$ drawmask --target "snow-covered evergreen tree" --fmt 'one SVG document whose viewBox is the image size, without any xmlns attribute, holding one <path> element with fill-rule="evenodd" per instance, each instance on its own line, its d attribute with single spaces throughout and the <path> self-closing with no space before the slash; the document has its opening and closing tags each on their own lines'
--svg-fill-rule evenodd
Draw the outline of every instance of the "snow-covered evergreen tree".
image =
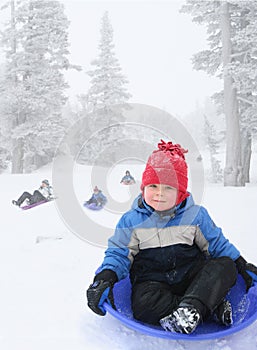
<svg viewBox="0 0 257 350">
<path fill-rule="evenodd" d="M 220 162 L 216 157 L 218 153 L 219 147 L 219 142 L 217 139 L 217 132 L 206 116 L 205 114 L 204 116 L 204 133 L 207 146 L 208 149 L 210 154 L 211 172 L 211 181 L 215 183 L 222 181 L 222 171 L 221 167 Z"/>
<path fill-rule="evenodd" d="M 208 1 L 188 0 L 186 5 L 183 6 L 182 11 L 190 13 L 193 17 L 193 21 L 198 23 L 207 25 L 207 29 L 209 45 L 209 50 L 205 50 L 195 55 L 193 60 L 195 69 L 201 69 L 212 75 L 216 74 L 224 79 L 224 89 L 222 93 L 215 95 L 223 107 L 226 118 L 226 133 L 227 139 L 226 160 L 226 164 L 224 172 L 224 184 L 239 186 L 244 185 L 245 181 L 245 171 L 247 164 L 246 159 L 249 152 L 250 143 L 244 140 L 244 135 L 251 134 L 256 121 L 256 104 L 257 100 L 256 87 L 256 44 L 257 38 L 256 23 L 257 3 L 252 1 L 239 1 L 235 0 L 225 1 Z M 241 143 L 245 148 L 242 152 Z"/>
<path fill-rule="evenodd" d="M 2 43 L 6 51 L 6 70 L 5 77 L 0 86 L 5 101 L 2 111 L 8 119 L 12 129 L 10 130 L 13 142 L 12 172 L 30 171 L 53 159 L 56 147 L 65 130 L 65 122 L 62 117 L 61 112 L 62 107 L 66 100 L 64 93 L 67 86 L 64 78 L 63 71 L 72 67 L 67 57 L 69 53 L 68 48 L 68 29 L 69 23 L 64 13 L 64 7 L 58 0 L 28 0 L 16 1 L 12 0 L 6 4 L 8 10 L 10 4 L 11 15 L 10 20 L 2 36 Z"/>
<path fill-rule="evenodd" d="M 108 147 L 115 142 L 118 136 L 115 130 L 111 125 L 122 122 L 124 119 L 122 113 L 128 106 L 127 102 L 131 96 L 128 92 L 126 85 L 128 82 L 124 76 L 118 60 L 115 56 L 113 38 L 113 29 L 109 19 L 108 12 L 105 12 L 102 18 L 100 33 L 99 53 L 96 59 L 91 62 L 94 68 L 87 73 L 91 78 L 89 92 L 80 99 L 87 111 L 88 121 L 87 130 L 85 130 L 85 141 L 91 130 L 100 130 L 105 128 L 105 130 L 101 135 L 96 144 L 92 147 L 92 153 L 87 150 L 84 154 L 84 160 L 90 161 L 96 158 L 100 151 Z M 103 159 L 100 161 L 112 161 L 113 155 L 109 150 L 109 159 Z"/>
<path fill-rule="evenodd" d="M 5 133 L 5 127 L 0 124 L 0 173 L 5 170 L 8 166 L 10 157 L 9 146 L 9 139 L 8 134 Z M 1 98 L 0 101 L 1 103 Z"/>
<path fill-rule="evenodd" d="M 257 72 L 256 68 L 257 62 L 257 5 L 255 1 L 246 1 L 242 2 L 238 2 L 238 14 L 237 27 L 241 30 L 236 30 L 234 36 L 233 45 L 234 51 L 233 55 L 235 58 L 230 68 L 231 73 L 234 77 L 235 85 L 237 89 L 237 97 L 240 114 L 240 118 L 242 141 L 241 140 L 242 150 L 242 165 L 244 178 L 246 182 L 250 182 L 250 168 L 252 141 L 253 135 L 256 134 L 257 124 Z"/>
<path fill-rule="evenodd" d="M 91 86 L 88 93 L 89 112 L 102 111 L 106 111 L 112 106 L 118 104 L 125 104 L 131 96 L 127 91 L 126 85 L 128 82 L 122 73 L 122 70 L 117 58 L 115 57 L 113 39 L 113 30 L 109 19 L 108 12 L 105 12 L 102 18 L 102 23 L 100 32 L 101 36 L 99 46 L 99 54 L 97 58 L 90 63 L 96 68 L 88 72 L 88 73 L 91 78 Z"/>
<path fill-rule="evenodd" d="M 7 120 L 2 112 L 2 107 L 4 103 L 4 100 L 2 95 L 0 93 L 0 173 L 5 169 L 7 168 L 9 159 L 10 159 L 10 144 L 9 139 L 10 141 L 9 132 L 10 128 L 8 127 Z M 3 77 L 5 69 L 4 65 L 0 65 L 0 85 L 2 80 L 3 82 Z"/>
</svg>

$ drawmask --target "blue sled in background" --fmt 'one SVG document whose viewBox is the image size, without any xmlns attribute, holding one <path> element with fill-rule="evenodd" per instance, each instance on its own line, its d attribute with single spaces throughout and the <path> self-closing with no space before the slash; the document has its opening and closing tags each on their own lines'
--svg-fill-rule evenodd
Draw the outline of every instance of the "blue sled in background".
<svg viewBox="0 0 257 350">
<path fill-rule="evenodd" d="M 233 325 L 228 328 L 213 321 L 206 321 L 198 326 L 196 330 L 190 335 L 164 331 L 161 327 L 149 325 L 138 321 L 133 318 L 131 307 L 131 286 L 129 277 L 119 282 L 114 285 L 114 299 L 117 310 L 115 310 L 108 304 L 104 302 L 104 309 L 128 327 L 132 329 L 146 334 L 151 336 L 170 339 L 179 340 L 197 341 L 221 338 L 231 335 L 247 327 L 257 319 L 257 284 L 250 288 L 247 294 L 245 291 L 245 282 L 239 274 L 236 285 L 232 288 L 227 297 L 231 302 L 233 310 Z"/>
<path fill-rule="evenodd" d="M 82 205 L 85 207 L 91 210 L 93 210 L 97 211 L 102 209 L 103 207 L 104 206 L 98 205 L 95 203 L 86 204 L 88 203 L 86 202 Z"/>
</svg>

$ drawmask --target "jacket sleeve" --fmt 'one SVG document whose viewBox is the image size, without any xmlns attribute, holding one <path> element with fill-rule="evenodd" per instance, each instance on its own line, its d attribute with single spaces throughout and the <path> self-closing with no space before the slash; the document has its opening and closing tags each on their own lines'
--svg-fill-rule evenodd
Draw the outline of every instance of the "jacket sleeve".
<svg viewBox="0 0 257 350">
<path fill-rule="evenodd" d="M 239 250 L 231 243 L 229 241 L 223 234 L 221 228 L 217 227 L 209 215 L 205 208 L 201 207 L 199 214 L 199 221 L 195 240 L 200 249 L 210 256 L 215 258 L 225 256 L 229 257 L 235 261 L 240 255 Z"/>
<path fill-rule="evenodd" d="M 135 255 L 136 255 L 139 249 L 137 238 L 134 237 L 133 232 L 133 227 L 128 224 L 127 220 L 123 216 L 120 220 L 116 227 L 114 235 L 108 240 L 108 247 L 105 253 L 105 257 L 103 262 L 99 270 L 100 271 L 107 269 L 111 270 L 115 272 L 119 280 L 125 278 L 128 274 Z"/>
</svg>

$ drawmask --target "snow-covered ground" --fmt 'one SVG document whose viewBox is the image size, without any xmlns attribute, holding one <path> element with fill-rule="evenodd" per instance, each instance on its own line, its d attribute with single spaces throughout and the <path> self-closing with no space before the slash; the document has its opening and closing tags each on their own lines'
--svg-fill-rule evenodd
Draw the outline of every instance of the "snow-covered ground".
<svg viewBox="0 0 257 350">
<path fill-rule="evenodd" d="M 124 350 L 146 349 L 151 350 L 182 350 L 220 350 L 250 350 L 257 349 L 257 323 L 234 335 L 215 341 L 189 342 L 155 338 L 141 334 L 127 328 L 109 315 L 100 318 L 88 309 L 86 303 L 85 292 L 93 277 L 95 270 L 102 261 L 104 249 L 88 243 L 71 232 L 59 215 L 55 203 L 51 202 L 24 212 L 11 204 L 11 200 L 17 198 L 24 190 L 33 191 L 45 177 L 51 179 L 51 169 L 47 168 L 30 175 L 14 175 L 4 174 L 0 175 L 1 189 L 1 228 L 0 263 L 1 274 L 0 295 L 0 350 L 83 350 L 87 349 Z M 256 177 L 252 184 L 242 188 L 225 188 L 220 185 L 206 185 L 202 205 L 206 206 L 216 224 L 222 227 L 225 235 L 238 247 L 246 259 L 257 264 L 256 246 L 257 242 L 256 225 L 256 212 L 257 182 Z M 109 191 L 108 196 L 128 207 L 133 199 L 128 188 L 119 184 L 120 179 L 125 171 L 125 167 L 118 172 L 113 170 L 108 180 Z M 89 197 L 91 187 L 87 184 L 90 178 L 89 168 L 78 166 L 74 178 L 74 190 L 81 203 Z M 105 221 L 107 226 L 115 226 L 120 214 L 102 211 L 95 214 L 94 220 Z M 136 177 L 137 181 L 133 191 L 138 192 L 142 167 L 130 166 L 131 173 Z"/>
</svg>

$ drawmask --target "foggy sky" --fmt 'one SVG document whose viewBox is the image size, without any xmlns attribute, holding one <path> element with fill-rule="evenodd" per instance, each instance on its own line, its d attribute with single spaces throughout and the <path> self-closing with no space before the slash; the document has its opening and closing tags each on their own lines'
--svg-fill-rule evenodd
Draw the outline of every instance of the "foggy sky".
<svg viewBox="0 0 257 350">
<path fill-rule="evenodd" d="M 71 22 L 70 26 L 71 56 L 73 63 L 83 66 L 83 73 L 69 72 L 67 76 L 71 86 L 70 93 L 73 97 L 77 93 L 86 92 L 89 86 L 89 78 L 85 72 L 93 68 L 89 63 L 98 55 L 98 46 L 100 35 L 100 28 L 101 18 L 105 10 L 109 11 L 109 16 L 114 32 L 115 52 L 124 73 L 129 81 L 128 90 L 133 95 L 131 102 L 149 104 L 166 110 L 174 115 L 182 116 L 194 110 L 197 103 L 201 103 L 204 99 L 222 88 L 222 81 L 203 72 L 193 70 L 191 60 L 193 54 L 207 48 L 205 27 L 197 25 L 191 21 L 191 16 L 178 12 L 184 1 L 111 1 L 107 1 L 61 0 L 65 5 L 67 14 Z"/>
<path fill-rule="evenodd" d="M 104 11 L 108 11 L 114 34 L 115 53 L 122 68 L 122 73 L 129 79 L 128 90 L 133 96 L 130 102 L 146 104 L 163 109 L 176 116 L 184 116 L 194 110 L 197 104 L 203 102 L 205 98 L 222 89 L 222 81 L 203 72 L 193 70 L 191 60 L 193 54 L 207 48 L 205 27 L 197 25 L 191 21 L 191 16 L 178 12 L 184 2 L 168 0 L 164 1 L 137 1 L 133 0 L 127 1 L 122 0 L 112 1 L 60 0 L 65 6 L 65 12 L 70 22 L 69 34 L 70 48 L 70 61 L 81 66 L 83 70 L 79 73 L 73 70 L 66 73 L 66 77 L 70 86 L 67 92 L 72 101 L 76 101 L 76 94 L 87 93 L 89 86 L 89 76 L 85 73 L 93 68 L 89 63 L 97 57 L 100 34 L 100 24 Z M 0 29 L 4 28 L 2 23 L 8 19 L 8 11 L 0 11 Z M 3 61 L 3 51 L 0 47 L 0 61 Z"/>
</svg>

